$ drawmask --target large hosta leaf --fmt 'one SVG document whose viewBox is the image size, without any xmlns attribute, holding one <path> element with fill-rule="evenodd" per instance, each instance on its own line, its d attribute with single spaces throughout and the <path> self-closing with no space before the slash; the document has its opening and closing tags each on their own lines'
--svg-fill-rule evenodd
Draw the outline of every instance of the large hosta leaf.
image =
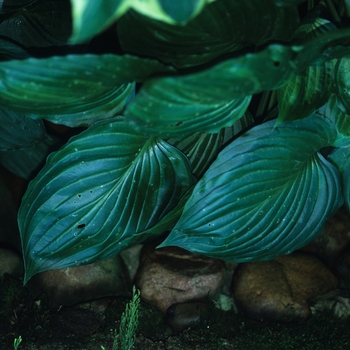
<svg viewBox="0 0 350 350">
<path fill-rule="evenodd" d="M 128 119 L 134 122 L 136 128 L 145 133 L 166 138 L 171 137 L 181 138 L 194 132 L 205 132 L 214 133 L 219 131 L 222 127 L 230 126 L 243 115 L 250 101 L 250 95 L 256 93 L 281 87 L 293 76 L 293 68 L 291 60 L 294 56 L 294 49 L 280 45 L 271 45 L 261 52 L 254 54 L 249 54 L 236 58 L 227 60 L 208 69 L 192 74 L 180 76 L 171 76 L 147 80 L 138 94 L 128 105 L 125 114 Z"/>
<path fill-rule="evenodd" d="M 43 47 L 55 45 L 67 45 L 72 29 L 71 22 L 71 9 L 69 0 L 37 0 L 35 3 L 14 13 L 8 18 L 0 23 L 0 31 L 1 35 L 8 37 L 23 45 L 28 48 L 31 47 Z"/>
<path fill-rule="evenodd" d="M 340 171 L 342 176 L 342 189 L 345 201 L 345 204 L 349 213 L 350 213 L 350 147 L 343 147 L 334 150 L 330 156 L 330 159 L 336 164 Z M 348 140 L 349 145 L 350 140 Z M 350 137 L 347 138 L 350 139 Z"/>
<path fill-rule="evenodd" d="M 132 8 L 141 13 L 152 18 L 170 23 L 183 23 L 189 20 L 198 14 L 206 4 L 215 0 L 178 0 L 175 2 L 171 0 L 102 0 L 98 1 L 80 0 L 71 0 L 73 16 L 73 32 L 72 41 L 76 42 L 88 39 L 100 32 L 116 20 L 128 10 Z"/>
<path fill-rule="evenodd" d="M 107 258 L 119 253 L 130 245 L 140 243 L 149 237 L 136 234 L 153 226 L 174 207 L 193 182 L 188 160 L 179 150 L 161 140 L 144 137 L 136 133 L 127 123 L 111 120 L 94 123 L 87 131 L 71 139 L 67 145 L 49 157 L 45 166 L 36 178 L 31 182 L 23 200 L 18 217 L 26 271 L 25 282 L 36 273 L 46 270 L 80 265 Z"/>
<path fill-rule="evenodd" d="M 281 8 L 276 6 L 272 0 L 265 1 L 255 0 L 244 1 L 218 0 L 206 6 L 198 16 L 185 25 L 174 25 L 154 20 L 135 11 L 130 11 L 118 21 L 118 34 L 123 50 L 129 52 L 149 57 L 154 57 L 178 67 L 184 67 L 202 64 L 229 52 L 237 50 L 250 44 L 259 45 L 263 44 L 270 40 L 290 40 L 294 31 L 298 24 L 298 16 L 296 8 Z M 274 26 L 270 24 L 273 18 Z"/>
<path fill-rule="evenodd" d="M 304 74 L 305 75 L 297 75 L 291 79 L 288 83 L 279 89 L 277 93 L 279 106 L 278 122 L 295 120 L 304 118 L 308 116 L 326 103 L 332 92 L 333 88 L 333 83 L 332 74 L 336 60 L 328 61 L 319 66 L 309 66 Z"/>
<path fill-rule="evenodd" d="M 43 123 L 40 120 L 36 121 L 24 115 L 3 109 L 0 109 L 0 151 L 5 151 L 18 150 L 32 147 L 48 139 Z"/>
<path fill-rule="evenodd" d="M 314 115 L 308 118 L 288 123 L 286 122 L 273 129 L 274 120 L 256 127 L 237 139 L 222 151 L 216 160 L 195 187 L 192 195 L 186 204 L 181 217 L 169 236 L 161 246 L 178 246 L 196 253 L 231 261 L 246 261 L 271 259 L 279 255 L 286 254 L 306 244 L 322 231 L 325 223 L 343 203 L 340 182 L 340 174 L 337 168 L 327 161 L 318 151 L 324 147 L 330 146 L 336 137 L 336 132 L 331 123 L 325 118 Z"/>
<path fill-rule="evenodd" d="M 121 56 L 108 54 L 104 55 L 72 55 L 42 59 L 28 58 L 30 59 L 0 62 L 0 102 L 3 107 L 21 112 L 35 114 L 39 117 L 48 119 L 53 122 L 73 126 L 77 126 L 89 124 L 98 119 L 110 117 L 121 111 L 134 93 L 134 85 L 132 81 L 140 81 L 158 72 L 173 70 L 153 60 L 143 59 L 127 55 Z"/>
</svg>

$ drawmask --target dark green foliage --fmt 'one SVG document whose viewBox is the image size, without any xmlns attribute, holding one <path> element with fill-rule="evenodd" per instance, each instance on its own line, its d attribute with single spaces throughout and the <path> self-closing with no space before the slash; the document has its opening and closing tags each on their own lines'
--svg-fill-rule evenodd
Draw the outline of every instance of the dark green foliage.
<svg viewBox="0 0 350 350">
<path fill-rule="evenodd" d="M 307 243 L 321 232 L 326 222 L 344 202 L 349 207 L 349 165 L 350 125 L 349 78 L 350 30 L 347 26 L 350 10 L 345 0 L 327 1 L 331 6 L 314 8 L 314 1 L 282 0 L 196 0 L 175 2 L 168 0 L 126 1 L 39 0 L 2 3 L 0 30 L 0 97 L 1 107 L 0 148 L 2 165 L 27 179 L 55 144 L 47 138 L 41 119 L 71 127 L 87 127 L 55 153 L 48 156 L 46 164 L 28 186 L 18 217 L 26 269 L 26 280 L 40 271 L 89 263 L 112 256 L 133 245 L 158 238 L 166 231 L 171 231 L 161 246 L 176 245 L 195 252 L 230 261 L 263 260 L 291 252 Z M 108 52 L 90 53 L 88 41 L 115 22 L 111 27 L 119 54 Z"/>
</svg>

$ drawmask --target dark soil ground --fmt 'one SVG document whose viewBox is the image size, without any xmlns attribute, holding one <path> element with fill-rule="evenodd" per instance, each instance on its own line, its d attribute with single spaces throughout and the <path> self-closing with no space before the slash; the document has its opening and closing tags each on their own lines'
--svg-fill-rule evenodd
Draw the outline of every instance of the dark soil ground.
<svg viewBox="0 0 350 350">
<path fill-rule="evenodd" d="M 166 325 L 162 314 L 145 304 L 141 303 L 139 309 L 139 324 L 136 341 L 132 349 L 145 350 L 151 349 L 160 350 L 193 350 L 197 349 L 210 350 L 214 349 L 229 350 L 233 349 L 246 350 L 278 350 L 299 349 L 325 350 L 329 349 L 344 350 L 350 350 L 350 319 L 338 319 L 328 312 L 314 317 L 304 324 L 291 324 L 250 320 L 237 315 L 232 311 L 223 312 L 209 303 L 209 317 L 194 325 L 180 332 L 176 332 Z M 78 306 L 56 310 L 49 310 L 44 296 L 39 300 L 34 301 L 26 289 L 22 286 L 22 282 L 5 275 L 1 278 L 0 299 L 0 350 L 7 350 L 14 349 L 13 343 L 15 338 L 21 336 L 23 340 L 17 349 L 34 350 L 79 350 L 100 350 L 103 345 L 106 350 L 112 349 L 115 331 L 118 330 L 122 313 L 128 300 L 124 298 L 109 298 Z"/>
</svg>

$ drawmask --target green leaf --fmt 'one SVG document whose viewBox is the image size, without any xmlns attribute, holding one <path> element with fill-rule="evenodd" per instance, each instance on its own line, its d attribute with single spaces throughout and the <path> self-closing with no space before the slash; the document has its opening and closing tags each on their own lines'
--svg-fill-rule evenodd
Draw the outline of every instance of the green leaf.
<svg viewBox="0 0 350 350">
<path fill-rule="evenodd" d="M 38 0 L 1 0 L 0 5 L 0 12 L 1 14 L 15 11 L 19 10 L 33 3 Z"/>
<path fill-rule="evenodd" d="M 187 156 L 190 161 L 193 173 L 197 178 L 201 178 L 204 173 L 217 156 L 223 145 L 244 129 L 251 125 L 254 121 L 250 113 L 247 111 L 244 116 L 235 122 L 231 127 L 223 128 L 217 133 L 212 134 L 196 132 L 181 139 L 182 140 L 172 139 L 167 140 L 167 142 L 173 145 L 182 151 Z"/>
<path fill-rule="evenodd" d="M 297 44 L 306 44 L 310 41 L 337 29 L 336 25 L 327 20 L 322 18 L 317 17 L 305 22 L 299 26 L 295 33 L 293 42 Z"/>
<path fill-rule="evenodd" d="M 274 121 L 257 126 L 238 138 L 221 152 L 216 160 L 195 187 L 192 195 L 186 204 L 182 215 L 168 238 L 159 246 L 178 246 L 193 252 L 225 260 L 237 262 L 272 259 L 280 255 L 290 253 L 306 244 L 322 232 L 325 223 L 344 202 L 341 195 L 340 176 L 338 169 L 326 160 L 318 151 L 332 144 L 336 137 L 336 133 L 331 123 L 325 118 L 315 115 L 308 118 L 292 122 L 285 122 L 274 128 Z"/>
<path fill-rule="evenodd" d="M 310 66 L 300 75 L 295 76 L 285 85 L 279 89 L 277 93 L 279 112 L 277 123 L 305 118 L 325 104 L 332 92 L 333 86 L 332 74 L 337 60 L 321 62 L 319 66 Z M 295 34 L 296 39 L 295 42 L 303 45 L 307 48 L 309 42 L 336 29 L 336 26 L 324 19 L 316 18 L 312 23 L 307 22 L 299 27 Z"/>
<path fill-rule="evenodd" d="M 285 121 L 290 121 L 304 118 L 308 116 L 326 103 L 333 90 L 333 82 L 332 75 L 336 60 L 324 62 L 322 66 L 309 66 L 303 76 L 296 75 L 285 85 L 278 90 L 277 93 L 279 112 L 277 123 Z"/>
<path fill-rule="evenodd" d="M 58 149 L 62 145 L 62 141 L 58 139 L 48 139 L 43 142 L 39 143 L 32 147 L 14 151 L 9 152 L 7 151 L 0 152 L 0 164 L 8 170 L 24 179 L 29 180 L 33 178 L 43 166 L 46 158 L 49 154 Z"/>
<path fill-rule="evenodd" d="M 153 57 L 181 68 L 199 65 L 210 61 L 217 57 L 243 48 L 250 44 L 260 45 L 272 40 L 290 40 L 298 24 L 298 15 L 295 8 L 281 8 L 276 6 L 272 0 L 265 1 L 255 0 L 246 1 L 218 0 L 205 7 L 198 16 L 185 25 L 174 25 L 154 20 L 135 11 L 130 11 L 118 21 L 117 28 L 121 44 L 124 51 L 148 57 Z M 274 26 L 269 25 L 273 19 Z"/>
<path fill-rule="evenodd" d="M 135 124 L 135 128 L 141 132 L 166 138 L 172 137 L 181 138 L 195 132 L 215 133 L 224 127 L 230 126 L 243 115 L 250 101 L 250 95 L 267 90 L 276 89 L 284 85 L 293 75 L 292 59 L 294 55 L 293 49 L 280 45 L 271 45 L 259 53 L 249 54 L 236 58 L 227 60 L 208 69 L 188 75 L 158 78 L 147 80 L 137 95 L 127 106 L 125 116 Z"/>
<path fill-rule="evenodd" d="M 350 176 L 350 147 L 343 147 L 341 148 L 336 149 L 330 154 L 329 158 L 336 164 L 339 169 L 341 173 L 342 179 L 342 190 L 345 200 L 345 204 L 349 213 L 350 213 L 350 180 L 349 182 Z"/>
<path fill-rule="evenodd" d="M 350 28 L 346 28 L 344 29 L 339 29 L 328 32 L 313 39 L 301 46 L 295 47 L 295 51 L 299 50 L 299 54 L 295 62 L 296 67 L 300 73 L 304 72 L 309 65 L 320 65 L 327 61 L 345 56 L 350 54 Z"/>
<path fill-rule="evenodd" d="M 101 55 L 70 55 L 62 57 L 58 56 L 44 59 L 30 59 L 0 62 L 0 102 L 3 107 L 25 113 L 37 118 L 45 118 L 53 122 L 73 126 L 87 125 L 98 119 L 110 117 L 121 111 L 134 94 L 134 85 L 133 80 L 140 81 L 159 72 L 174 70 L 153 60 L 143 59 L 131 56 Z"/>
<path fill-rule="evenodd" d="M 0 31 L 2 35 L 12 39 L 28 48 L 33 47 L 44 47 L 56 45 L 67 45 L 72 30 L 70 0 L 37 0 L 32 4 L 21 9 L 5 20 L 0 22 Z"/>
<path fill-rule="evenodd" d="M 134 11 L 130 11 L 118 21 L 117 27 L 118 35 L 123 51 L 143 56 L 156 58 L 166 63 L 171 64 L 178 68 L 184 68 L 203 64 L 229 52 L 236 51 L 246 47 L 248 43 L 236 41 L 231 32 L 232 29 L 226 19 L 231 17 L 225 17 L 215 23 L 213 16 L 216 12 L 205 10 L 193 20 L 185 25 L 173 25 L 159 21 L 153 20 Z M 214 3 L 221 3 L 218 0 Z M 139 32 L 143 32 L 141 37 Z"/>
<path fill-rule="evenodd" d="M 344 57 L 339 59 L 334 69 L 334 82 L 335 92 L 337 96 L 337 103 L 343 112 L 350 114 L 350 81 L 349 83 L 350 75 L 350 57 Z"/>
<path fill-rule="evenodd" d="M 277 6 L 295 6 L 300 4 L 306 1 L 307 0 L 274 0 L 274 2 L 275 2 Z"/>
<path fill-rule="evenodd" d="M 28 58 L 29 56 L 28 52 L 22 47 L 19 45 L 14 43 L 7 38 L 1 38 L 0 36 L 0 61 L 2 61 L 14 59 L 21 59 Z"/>
<path fill-rule="evenodd" d="M 48 139 L 45 128 L 42 122 L 33 120 L 24 115 L 13 112 L 8 110 L 0 109 L 0 151 L 7 151 L 18 150 L 32 147 Z"/>
<path fill-rule="evenodd" d="M 338 105 L 336 95 L 332 94 L 327 103 L 323 107 L 318 110 L 318 113 L 326 117 L 331 120 L 335 127 L 337 131 L 337 138 L 331 146 L 338 147 L 350 146 L 350 115 L 344 113 Z"/>
<path fill-rule="evenodd" d="M 131 245 L 139 244 L 148 237 L 135 235 L 153 226 L 175 206 L 193 182 L 190 166 L 186 157 L 174 147 L 159 139 L 148 138 L 138 134 L 126 123 L 111 119 L 95 123 L 87 130 L 71 139 L 66 146 L 49 156 L 46 164 L 39 174 L 30 184 L 24 196 L 18 217 L 26 272 L 25 282 L 36 273 L 47 270 L 80 265 L 108 258 L 119 253 Z"/>
<path fill-rule="evenodd" d="M 182 23 L 188 21 L 199 13 L 206 4 L 215 0 L 179 0 L 175 2 L 171 0 L 101 0 L 97 1 L 79 0 L 71 0 L 72 5 L 73 23 L 73 33 L 71 41 L 76 42 L 81 42 L 92 37 L 105 29 L 130 9 L 133 9 L 149 17 L 169 23 Z"/>
<path fill-rule="evenodd" d="M 153 240 L 155 238 L 160 236 L 166 232 L 172 230 L 182 213 L 184 207 L 187 201 L 191 195 L 194 187 L 193 185 L 184 195 L 180 200 L 176 206 L 157 223 L 153 226 L 145 231 L 143 231 L 137 234 L 139 236 L 147 237 L 147 240 L 143 241 L 145 242 Z"/>
</svg>

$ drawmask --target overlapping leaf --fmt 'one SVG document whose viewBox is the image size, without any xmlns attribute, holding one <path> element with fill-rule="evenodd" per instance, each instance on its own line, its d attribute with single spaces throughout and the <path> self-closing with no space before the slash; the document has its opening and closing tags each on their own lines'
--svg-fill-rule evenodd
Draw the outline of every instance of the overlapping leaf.
<svg viewBox="0 0 350 350">
<path fill-rule="evenodd" d="M 336 25 L 327 20 L 323 18 L 316 17 L 314 20 L 307 21 L 300 25 L 294 34 L 294 38 L 293 42 L 299 44 L 307 44 L 309 41 L 328 33 L 337 29 Z"/>
<path fill-rule="evenodd" d="M 67 45 L 72 30 L 71 21 L 71 9 L 69 0 L 39 0 L 24 9 L 17 11 L 11 16 L 0 23 L 0 29 L 1 35 L 5 36 L 27 47 L 43 47 L 55 45 Z"/>
<path fill-rule="evenodd" d="M 0 102 L 3 107 L 25 113 L 29 113 L 35 116 L 48 119 L 53 122 L 72 126 L 76 126 L 89 124 L 98 119 L 110 117 L 121 111 L 134 93 L 134 80 L 139 81 L 158 72 L 173 70 L 153 60 L 143 59 L 131 56 L 118 56 L 109 54 L 103 55 L 87 55 L 70 55 L 62 57 L 53 57 L 45 59 L 30 59 L 0 62 Z"/>
<path fill-rule="evenodd" d="M 346 28 L 344 29 L 340 29 L 334 30 L 319 36 L 305 43 L 299 47 L 299 54 L 295 62 L 296 67 L 300 73 L 305 71 L 309 65 L 320 65 L 327 61 L 345 56 L 350 54 L 350 28 Z M 298 50 L 296 46 L 294 50 Z"/>
<path fill-rule="evenodd" d="M 325 104 L 332 92 L 333 84 L 332 75 L 336 60 L 326 61 L 317 66 L 310 66 L 300 75 L 295 76 L 285 85 L 278 90 L 278 98 L 279 108 L 278 123 L 284 121 L 290 121 L 305 118 Z M 295 34 L 296 42 L 307 47 L 308 43 L 313 40 L 336 29 L 336 26 L 324 19 L 317 18 L 311 23 L 306 23 L 299 27 Z"/>
<path fill-rule="evenodd" d="M 27 180 L 31 180 L 38 172 L 44 164 L 46 159 L 48 155 L 59 148 L 63 143 L 62 141 L 56 138 L 51 138 L 39 143 L 32 147 L 14 151 L 9 152 L 5 151 L 0 152 L 0 164 L 8 170 L 22 178 Z"/>
<path fill-rule="evenodd" d="M 328 101 L 323 107 L 318 110 L 318 114 L 319 113 L 332 121 L 338 133 L 337 138 L 333 144 L 334 147 L 342 147 L 350 145 L 350 115 L 343 112 L 341 108 L 339 108 L 336 95 L 332 94 Z"/>
<path fill-rule="evenodd" d="M 249 103 L 251 94 L 257 93 L 267 90 L 276 89 L 284 85 L 293 75 L 292 59 L 295 53 L 292 48 L 280 45 L 271 45 L 261 52 L 253 54 L 247 54 L 241 57 L 227 60 L 206 70 L 187 75 L 151 79 L 146 82 L 135 98 L 128 104 L 125 115 L 129 120 L 133 121 L 137 129 L 148 134 L 160 136 L 164 138 L 172 137 L 181 138 L 194 132 L 201 132 L 214 133 L 225 127 L 230 126 L 244 114 Z"/>
<path fill-rule="evenodd" d="M 209 166 L 215 159 L 225 143 L 232 139 L 233 137 L 253 123 L 253 118 L 249 112 L 247 111 L 244 116 L 235 122 L 231 127 L 223 128 L 217 133 L 212 134 L 196 132 L 180 140 L 172 139 L 166 141 L 181 150 L 189 159 L 192 167 L 192 173 L 198 178 L 200 179 Z"/>
<path fill-rule="evenodd" d="M 3 61 L 13 59 L 19 59 L 28 58 L 29 56 L 28 52 L 22 47 L 19 45 L 14 43 L 8 39 L 6 38 L 0 38 L 0 61 Z"/>
<path fill-rule="evenodd" d="M 132 244 L 138 244 L 147 239 L 147 236 L 135 235 L 154 225 L 175 206 L 193 182 L 188 160 L 179 150 L 161 140 L 144 137 L 136 133 L 129 124 L 113 120 L 96 122 L 86 131 L 71 139 L 67 145 L 49 157 L 47 163 L 38 176 L 31 182 L 23 200 L 19 213 L 19 223 L 26 271 L 25 282 L 34 274 L 44 270 L 74 266 L 107 258 L 118 253 Z"/>
<path fill-rule="evenodd" d="M 332 92 L 333 88 L 333 82 L 332 75 L 336 60 L 324 62 L 321 66 L 309 66 L 304 75 L 296 75 L 285 85 L 279 89 L 277 93 L 279 106 L 278 122 L 289 121 L 305 118 L 326 103 Z"/>
<path fill-rule="evenodd" d="M 0 12 L 1 14 L 11 12 L 16 11 L 25 7 L 33 3 L 38 0 L 1 0 L 0 3 Z"/>
<path fill-rule="evenodd" d="M 33 120 L 25 115 L 2 109 L 0 109 L 0 151 L 7 151 L 18 150 L 32 147 L 48 139 L 43 123 L 40 121 Z"/>
<path fill-rule="evenodd" d="M 198 16 L 185 25 L 174 25 L 154 20 L 135 11 L 130 11 L 118 21 L 118 35 L 124 51 L 144 56 L 157 58 L 167 63 L 171 63 L 180 68 L 203 64 L 229 52 L 238 50 L 250 44 L 261 45 L 270 40 L 290 40 L 294 31 L 298 24 L 298 16 L 295 8 L 281 8 L 276 6 L 272 0 L 265 1 L 255 0 L 244 1 L 218 0 L 206 6 Z"/>
<path fill-rule="evenodd" d="M 335 92 L 337 96 L 337 102 L 342 111 L 350 115 L 350 57 L 344 57 L 339 59 L 334 69 L 334 80 Z"/>
<path fill-rule="evenodd" d="M 318 151 L 332 144 L 336 137 L 336 132 L 328 119 L 315 115 L 308 118 L 292 122 L 286 122 L 273 129 L 274 120 L 255 127 L 237 139 L 222 151 L 216 160 L 195 187 L 192 195 L 186 204 L 181 217 L 169 236 L 160 246 L 178 246 L 190 251 L 229 261 L 246 261 L 271 259 L 279 255 L 286 254 L 305 245 L 322 231 L 325 223 L 344 202 L 341 194 L 340 175 L 338 169 L 326 160 Z"/>
<path fill-rule="evenodd" d="M 206 4 L 215 0 L 179 0 L 175 2 L 171 0 L 105 0 L 99 1 L 77 0 L 71 0 L 73 16 L 73 32 L 72 41 L 77 42 L 81 42 L 90 38 L 104 29 L 111 24 L 130 9 L 134 9 L 139 12 L 149 17 L 169 23 L 181 23 L 186 22 L 198 14 Z"/>
</svg>

